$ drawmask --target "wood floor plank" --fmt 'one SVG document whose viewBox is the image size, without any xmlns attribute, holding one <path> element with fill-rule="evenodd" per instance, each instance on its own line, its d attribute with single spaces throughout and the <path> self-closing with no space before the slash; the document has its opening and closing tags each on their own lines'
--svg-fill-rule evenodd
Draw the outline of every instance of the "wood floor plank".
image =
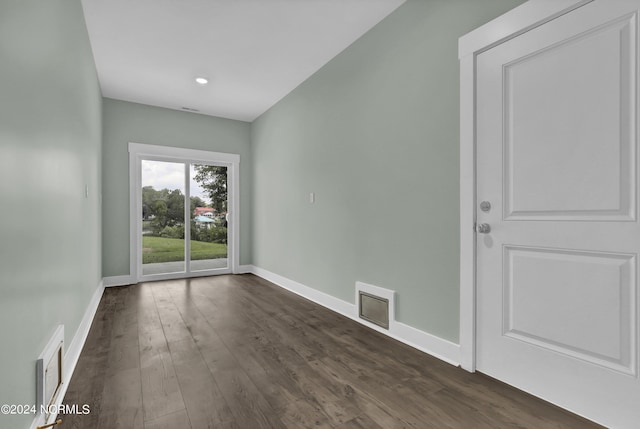
<svg viewBox="0 0 640 429">
<path fill-rule="evenodd" d="M 397 395 L 391 386 L 380 384 L 373 375 L 363 377 L 341 362 L 331 358 L 325 358 L 317 362 L 316 369 L 324 373 L 327 378 L 341 381 L 346 386 L 354 391 L 353 399 L 360 408 L 369 412 L 374 411 L 379 413 L 378 409 L 391 416 L 393 421 L 389 423 L 393 428 L 399 426 L 417 428 L 425 427 L 430 421 L 429 417 L 422 414 L 423 404 Z M 372 404 L 376 406 L 369 409 L 364 404 Z"/>
<path fill-rule="evenodd" d="M 216 428 L 223 425 L 229 426 L 234 419 L 231 410 L 227 404 L 224 396 L 217 385 L 206 364 L 202 358 L 196 358 L 189 360 L 180 360 L 175 365 L 176 373 L 179 381 L 187 412 L 193 428 L 201 429 Z"/>
<path fill-rule="evenodd" d="M 228 370 L 241 370 L 236 359 L 209 324 L 206 319 L 200 312 L 190 296 L 183 293 L 183 288 L 177 289 L 170 284 L 166 290 L 169 299 L 180 316 L 179 321 L 174 313 L 173 322 L 173 331 L 182 333 L 180 341 L 168 341 L 175 364 L 176 371 L 180 383 L 188 414 L 194 426 L 200 428 L 235 427 L 236 419 L 227 403 L 227 399 L 218 386 L 213 373 Z M 165 304 L 165 311 L 170 306 Z"/>
<path fill-rule="evenodd" d="M 252 275 L 232 275 L 150 283 L 106 289 L 65 397 L 64 404 L 90 404 L 91 414 L 64 416 L 65 428 L 185 429 L 334 428 L 340 429 L 451 428 L 595 428 L 599 426 L 481 374 L 471 374 L 418 351 Z"/>
<path fill-rule="evenodd" d="M 271 407 L 258 389 L 242 369 L 234 369 L 222 371 L 213 370 L 211 369 L 216 382 L 230 407 L 236 422 L 242 427 L 259 429 L 275 428 L 282 427 L 283 424 L 275 410 Z"/>
<path fill-rule="evenodd" d="M 143 422 L 142 403 L 142 394 L 140 374 L 139 368 L 132 368 L 118 371 L 111 373 L 105 381 L 105 385 L 102 400 L 102 405 L 98 420 L 97 429 L 142 429 L 144 426 Z"/>
<path fill-rule="evenodd" d="M 328 418 L 332 425 L 340 425 L 358 416 L 362 411 L 355 401 L 351 398 L 353 391 L 347 388 L 343 389 L 338 388 L 334 383 L 327 383 L 306 365 L 296 373 L 296 379 L 307 400 L 313 400 L 321 409 Z"/>
<path fill-rule="evenodd" d="M 284 409 L 280 410 L 280 418 L 284 427 L 291 429 L 310 429 L 314 428 L 323 429 L 330 429 L 333 427 L 326 416 L 321 411 L 318 407 L 306 400 L 298 400 L 289 403 Z"/>
<path fill-rule="evenodd" d="M 129 428 L 136 429 L 143 428 L 142 412 L 141 383 L 137 331 L 137 313 L 132 307 L 134 291 L 129 288 L 116 288 L 113 292 L 115 296 L 115 307 L 112 316 L 112 328 L 110 338 L 105 339 L 108 345 L 108 354 L 107 361 L 104 371 L 104 385 L 99 416 L 96 427 L 100 429 L 115 428 Z"/>
<path fill-rule="evenodd" d="M 274 409 L 280 409 L 285 407 L 294 401 L 301 397 L 302 393 L 293 381 L 289 375 L 287 366 L 281 365 L 273 365 L 270 363 L 265 363 L 265 357 L 261 349 L 255 350 L 249 345 L 245 348 L 239 347 L 236 343 L 231 349 L 239 365 L 269 404 Z"/>
<path fill-rule="evenodd" d="M 131 369 L 139 367 L 139 360 L 138 339 L 137 324 L 134 313 L 129 313 L 115 312 L 113 316 L 114 320 L 119 321 L 123 321 L 122 325 L 128 327 L 124 330 L 117 329 L 119 324 L 114 324 L 114 333 L 115 337 L 112 339 L 108 357 L 109 363 L 109 371 L 113 372 L 117 372 L 121 370 Z"/>
<path fill-rule="evenodd" d="M 150 330 L 162 329 L 159 313 L 155 303 L 155 299 L 153 295 L 153 284 L 143 284 L 138 286 L 133 287 L 137 292 L 136 296 L 137 298 L 138 324 L 138 331 L 143 333 Z"/>
<path fill-rule="evenodd" d="M 170 353 L 162 330 L 145 332 L 140 334 L 140 369 L 143 401 L 144 421 L 154 420 L 160 417 L 180 411 L 184 411 L 185 407 Z"/>
<path fill-rule="evenodd" d="M 366 414 L 362 414 L 336 427 L 336 429 L 386 429 L 382 426 L 381 426 L 374 420 L 367 415 Z"/>
<path fill-rule="evenodd" d="M 178 428 L 183 429 L 188 429 L 192 428 L 192 426 L 186 411 L 185 410 L 181 410 L 158 418 L 145 423 L 145 429 L 174 429 Z"/>
</svg>

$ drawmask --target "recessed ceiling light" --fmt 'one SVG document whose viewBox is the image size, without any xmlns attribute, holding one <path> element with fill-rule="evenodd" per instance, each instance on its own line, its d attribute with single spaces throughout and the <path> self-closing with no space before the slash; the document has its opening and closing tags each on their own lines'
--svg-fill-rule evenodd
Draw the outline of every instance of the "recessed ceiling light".
<svg viewBox="0 0 640 429">
<path fill-rule="evenodd" d="M 194 80 L 199 84 L 202 85 L 206 85 L 208 83 L 208 79 L 207 79 L 203 77 L 198 77 Z"/>
</svg>

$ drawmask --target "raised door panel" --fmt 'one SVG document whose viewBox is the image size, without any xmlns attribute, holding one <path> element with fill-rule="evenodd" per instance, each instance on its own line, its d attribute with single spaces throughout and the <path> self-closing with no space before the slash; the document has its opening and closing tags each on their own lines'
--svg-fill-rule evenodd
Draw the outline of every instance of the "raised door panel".
<svg viewBox="0 0 640 429">
<path fill-rule="evenodd" d="M 519 58 L 503 66 L 504 104 L 505 220 L 635 220 L 635 172 L 633 166 L 635 133 L 634 128 L 636 109 L 633 101 L 636 58 L 635 15 L 630 15 Z"/>
<path fill-rule="evenodd" d="M 633 339 L 636 323 L 635 297 L 636 293 L 635 255 L 515 246 L 504 246 L 503 335 L 628 374 L 635 374 L 635 348 Z"/>
</svg>

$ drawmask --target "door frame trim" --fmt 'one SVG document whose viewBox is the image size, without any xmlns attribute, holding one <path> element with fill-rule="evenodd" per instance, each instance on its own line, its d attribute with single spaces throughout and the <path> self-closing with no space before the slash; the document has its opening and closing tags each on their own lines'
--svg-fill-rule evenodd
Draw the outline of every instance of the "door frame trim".
<svg viewBox="0 0 640 429">
<path fill-rule="evenodd" d="M 239 230 L 239 202 L 240 198 L 239 173 L 240 154 L 234 154 L 156 145 L 144 144 L 130 142 L 128 146 L 129 156 L 129 204 L 130 210 L 129 217 L 130 239 L 130 274 L 133 282 L 137 283 L 141 280 L 142 274 L 138 269 L 141 265 L 141 256 L 137 250 L 141 247 L 142 233 L 138 215 L 141 211 L 141 183 L 140 164 L 142 159 L 151 158 L 159 160 L 196 163 L 201 162 L 208 162 L 219 165 L 225 165 L 228 169 L 228 206 L 231 212 L 228 233 L 228 239 L 231 251 L 228 256 L 228 266 L 231 273 L 235 274 L 239 272 L 239 253 L 240 249 Z M 181 273 L 174 275 L 167 275 L 166 278 L 178 278 L 211 275 L 208 273 L 204 274 L 197 272 L 191 274 Z"/>
<path fill-rule="evenodd" d="M 595 0 L 530 0 L 460 38 L 458 48 L 460 67 L 460 317 L 459 322 L 460 366 L 470 372 L 476 371 L 476 323 L 477 319 L 476 302 L 476 235 L 475 231 L 476 209 L 476 61 L 479 54 L 589 3 Z"/>
</svg>

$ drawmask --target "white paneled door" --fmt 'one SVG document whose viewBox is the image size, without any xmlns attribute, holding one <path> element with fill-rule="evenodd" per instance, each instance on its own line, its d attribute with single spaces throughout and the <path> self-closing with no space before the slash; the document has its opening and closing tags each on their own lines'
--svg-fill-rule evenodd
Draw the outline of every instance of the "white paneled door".
<svg viewBox="0 0 640 429">
<path fill-rule="evenodd" d="M 597 0 L 477 55 L 477 366 L 478 370 L 612 428 L 640 428 L 640 383 L 638 377 L 638 255 L 640 248 L 640 230 L 638 222 L 638 19 L 640 0 Z"/>
</svg>

